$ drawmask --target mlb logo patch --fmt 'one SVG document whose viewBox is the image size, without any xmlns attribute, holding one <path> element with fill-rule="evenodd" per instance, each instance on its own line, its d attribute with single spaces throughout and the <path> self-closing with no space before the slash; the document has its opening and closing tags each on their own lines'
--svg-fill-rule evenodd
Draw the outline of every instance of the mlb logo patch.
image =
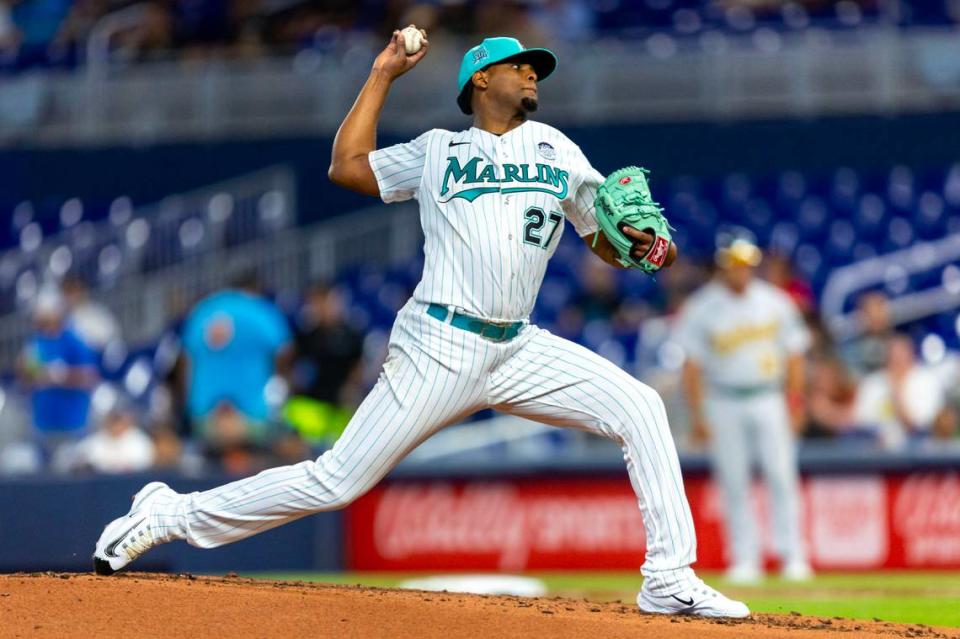
<svg viewBox="0 0 960 639">
<path fill-rule="evenodd" d="M 545 158 L 549 160 L 553 160 L 556 158 L 556 154 L 555 150 L 553 146 L 547 142 L 540 142 L 537 146 L 538 153 Z"/>
<path fill-rule="evenodd" d="M 658 235 L 655 239 L 654 244 L 645 259 L 656 266 L 662 267 L 667 256 L 669 245 L 669 240 Z"/>
<path fill-rule="evenodd" d="M 483 60 L 488 58 L 489 56 L 487 49 L 485 47 L 481 47 L 474 51 L 472 56 L 474 64 L 478 64 Z"/>
</svg>

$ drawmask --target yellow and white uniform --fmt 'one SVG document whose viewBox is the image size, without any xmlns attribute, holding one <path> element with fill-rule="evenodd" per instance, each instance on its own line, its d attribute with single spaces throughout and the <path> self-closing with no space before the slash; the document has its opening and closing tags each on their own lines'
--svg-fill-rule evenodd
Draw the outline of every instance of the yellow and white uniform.
<svg viewBox="0 0 960 639">
<path fill-rule="evenodd" d="M 764 281 L 752 280 L 741 295 L 721 283 L 715 280 L 696 291 L 686 303 L 677 326 L 676 338 L 688 357 L 696 362 L 702 372 L 705 389 L 704 411 L 711 430 L 711 453 L 715 475 L 720 483 L 726 507 L 728 556 L 736 566 L 761 567 L 761 552 L 756 525 L 751 509 L 750 490 L 753 459 L 759 463 L 769 487 L 776 551 L 786 563 L 807 564 L 800 530 L 798 483 L 795 444 L 790 426 L 783 385 L 787 359 L 791 355 L 805 352 L 810 346 L 810 336 L 794 303 L 784 292 Z"/>
</svg>

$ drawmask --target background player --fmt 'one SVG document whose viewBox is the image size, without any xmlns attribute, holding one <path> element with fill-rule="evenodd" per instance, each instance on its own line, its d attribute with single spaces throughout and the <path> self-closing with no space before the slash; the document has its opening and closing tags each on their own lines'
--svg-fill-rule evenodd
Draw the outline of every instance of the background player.
<svg viewBox="0 0 960 639">
<path fill-rule="evenodd" d="M 752 273 L 763 255 L 749 239 L 735 238 L 716 252 L 717 278 L 694 293 L 684 306 L 678 327 L 678 340 L 686 352 L 684 379 L 694 439 L 710 442 L 714 473 L 719 480 L 725 503 L 728 555 L 734 561 L 726 576 L 733 582 L 754 583 L 762 578 L 762 557 L 750 496 L 753 458 L 758 461 L 771 491 L 770 500 L 776 549 L 783 561 L 783 577 L 794 580 L 809 579 L 812 575 L 801 540 L 797 468 L 793 428 L 802 424 L 802 396 L 804 380 L 804 355 L 811 339 L 791 298 L 772 285 L 754 278 Z"/>
<path fill-rule="evenodd" d="M 422 60 L 427 48 L 408 56 L 397 32 L 375 61 L 370 75 L 336 137 L 329 174 L 334 183 L 393 202 L 417 198 L 425 237 L 423 278 L 395 322 L 382 375 L 333 448 L 315 461 L 275 469 L 202 493 L 179 495 L 160 483 L 149 484 L 136 496 L 131 513 L 107 526 L 93 556 L 98 573 L 117 571 L 155 544 L 181 539 L 201 548 L 226 544 L 316 512 L 342 508 L 371 488 L 410 451 L 438 430 L 486 407 L 555 425 L 578 428 L 612 438 L 622 446 L 645 525 L 648 546 L 638 604 L 645 611 L 740 617 L 750 614 L 744 604 L 728 599 L 699 580 L 689 566 L 695 559 L 695 533 L 662 400 L 653 390 L 589 350 L 530 325 L 528 320 L 549 259 L 559 241 L 565 217 L 589 243 L 598 228 L 592 202 L 603 177 L 592 168 L 578 147 L 556 129 L 526 119 L 537 107 L 537 82 L 553 72 L 557 58 L 546 49 L 526 49 L 513 38 L 491 38 L 467 52 L 460 67 L 458 104 L 465 113 L 475 113 L 474 126 L 459 133 L 433 129 L 410 142 L 377 150 L 375 127 L 392 82 Z M 637 256 L 644 256 L 653 238 L 633 229 Z M 613 264 L 614 248 L 600 237 L 595 251 Z"/>
</svg>

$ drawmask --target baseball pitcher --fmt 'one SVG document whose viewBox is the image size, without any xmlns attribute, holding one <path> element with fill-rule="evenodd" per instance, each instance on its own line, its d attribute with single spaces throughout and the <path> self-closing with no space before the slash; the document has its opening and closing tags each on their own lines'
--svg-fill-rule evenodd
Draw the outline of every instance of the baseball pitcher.
<svg viewBox="0 0 960 639">
<path fill-rule="evenodd" d="M 136 497 L 130 513 L 108 525 L 96 546 L 94 566 L 101 575 L 119 570 L 152 546 L 180 539 L 203 549 L 233 542 L 313 513 L 342 508 L 372 488 L 408 453 L 437 431 L 481 409 L 490 408 L 560 427 L 577 428 L 612 438 L 621 445 L 644 523 L 648 545 L 638 606 L 647 612 L 739 617 L 749 615 L 748 608 L 705 585 L 691 570 L 697 541 L 661 397 L 599 355 L 530 324 L 528 320 L 549 261 L 568 221 L 599 257 L 613 265 L 653 271 L 672 262 L 676 255 L 665 219 L 650 196 L 643 170 L 629 166 L 606 179 L 593 169 L 581 150 L 558 130 L 528 119 L 538 106 L 538 83 L 554 72 L 558 59 L 547 49 L 528 49 L 510 37 L 489 38 L 466 52 L 459 70 L 457 104 L 474 118 L 471 128 L 455 132 L 435 128 L 406 143 L 377 149 L 376 124 L 392 83 L 416 66 L 430 48 L 424 33 L 415 34 L 421 48 L 398 31 L 374 62 L 371 73 L 336 136 L 328 177 L 338 185 L 391 202 L 417 199 L 425 238 L 423 278 L 395 321 L 382 374 L 334 447 L 316 460 L 274 469 L 209 491 L 180 495 L 161 483 L 148 484 Z"/>
</svg>

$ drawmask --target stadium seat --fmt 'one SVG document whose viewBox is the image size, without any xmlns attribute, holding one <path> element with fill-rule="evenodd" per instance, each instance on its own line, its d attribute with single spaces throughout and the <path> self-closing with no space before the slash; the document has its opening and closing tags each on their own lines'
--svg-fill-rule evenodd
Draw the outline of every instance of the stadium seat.
<svg viewBox="0 0 960 639">
<path fill-rule="evenodd" d="M 862 195 L 854 214 L 854 223 L 857 229 L 858 236 L 867 239 L 872 239 L 876 238 L 880 235 L 886 215 L 886 207 L 882 199 L 874 193 L 867 193 Z"/>
<path fill-rule="evenodd" d="M 59 213 L 60 228 L 65 230 L 70 229 L 77 225 L 84 218 L 84 206 L 80 199 L 75 197 L 67 200 L 61 205 Z"/>
<path fill-rule="evenodd" d="M 802 238 L 808 240 L 821 238 L 824 234 L 829 214 L 828 209 L 822 199 L 816 196 L 807 196 L 800 204 L 797 214 L 798 229 Z"/>
</svg>

